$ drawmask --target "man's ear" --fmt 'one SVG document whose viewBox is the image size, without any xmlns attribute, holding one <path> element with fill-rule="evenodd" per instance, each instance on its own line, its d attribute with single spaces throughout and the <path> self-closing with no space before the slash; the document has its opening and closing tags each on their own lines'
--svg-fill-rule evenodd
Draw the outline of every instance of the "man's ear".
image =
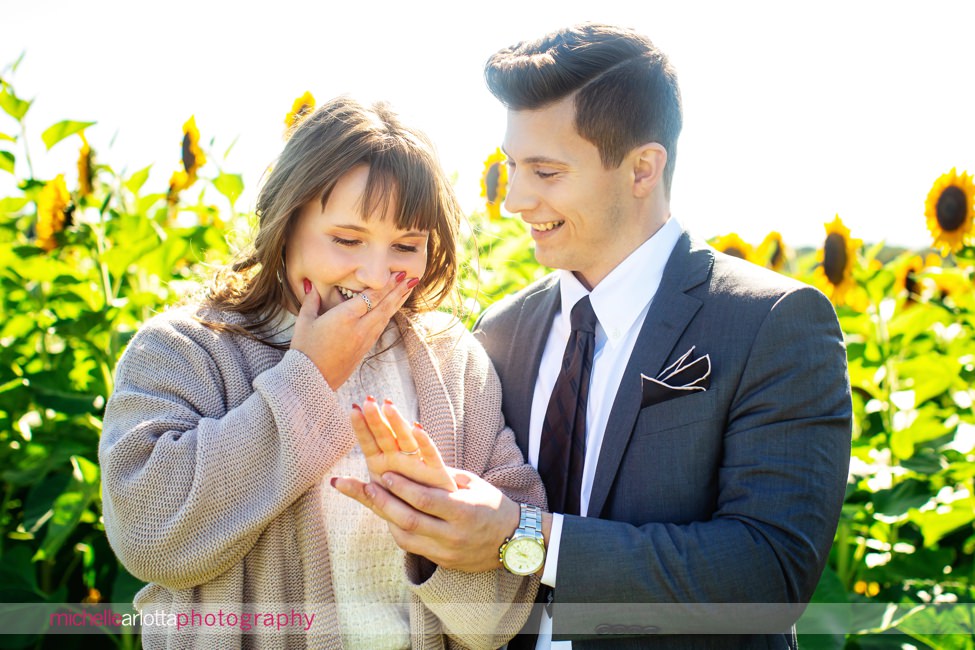
<svg viewBox="0 0 975 650">
<path fill-rule="evenodd" d="M 633 192 L 635 197 L 642 198 L 649 196 L 654 189 L 661 185 L 668 156 L 666 149 L 660 143 L 650 142 L 636 148 L 630 153 L 633 167 Z"/>
</svg>

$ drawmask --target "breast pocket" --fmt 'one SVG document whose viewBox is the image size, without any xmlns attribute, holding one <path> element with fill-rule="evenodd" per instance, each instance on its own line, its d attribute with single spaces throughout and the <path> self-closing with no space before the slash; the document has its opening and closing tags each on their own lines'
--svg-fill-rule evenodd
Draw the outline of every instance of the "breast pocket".
<svg viewBox="0 0 975 650">
<path fill-rule="evenodd" d="M 705 391 L 692 394 L 645 407 L 639 412 L 635 430 L 635 435 L 650 435 L 676 428 L 683 427 L 706 420 L 724 418 L 724 413 L 720 411 L 719 391 L 715 389 L 710 389 Z"/>
</svg>

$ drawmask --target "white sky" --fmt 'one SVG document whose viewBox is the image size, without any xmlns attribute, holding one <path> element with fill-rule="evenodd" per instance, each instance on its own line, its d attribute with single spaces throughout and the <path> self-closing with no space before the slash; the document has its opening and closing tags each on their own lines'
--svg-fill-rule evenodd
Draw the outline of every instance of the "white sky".
<svg viewBox="0 0 975 650">
<path fill-rule="evenodd" d="M 670 2 L 622 0 L 496 3 L 426 2 L 337 2 L 298 0 L 283 2 L 0 0 L 0 70 L 26 49 L 25 59 L 12 79 L 19 96 L 36 100 L 27 118 L 36 175 L 43 179 L 74 170 L 78 139 L 72 137 L 45 154 L 39 136 L 46 126 L 62 119 L 98 121 L 87 133 L 101 161 L 132 171 L 156 163 L 147 190 L 161 191 L 179 163 L 181 125 L 192 113 L 217 159 L 235 138 L 240 138 L 222 168 L 243 175 L 249 189 L 237 207 L 250 210 L 260 172 L 280 152 L 284 116 L 297 96 L 310 89 L 319 102 L 345 91 L 365 99 L 387 99 L 409 121 L 430 134 L 448 171 L 457 172 L 457 188 L 465 207 L 477 207 L 482 162 L 503 138 L 504 111 L 483 86 L 483 61 L 498 48 L 586 19 L 637 27 L 668 54 L 679 72 L 686 116 L 673 189 L 673 213 L 703 238 L 735 231 L 754 244 L 774 228 L 793 246 L 818 245 L 835 212 L 861 239 L 922 248 L 930 241 L 923 220 L 923 201 L 937 176 L 955 166 L 975 173 L 975 39 L 975 2 L 832 2 Z M 12 133 L 12 120 L 0 113 L 0 132 Z"/>
</svg>

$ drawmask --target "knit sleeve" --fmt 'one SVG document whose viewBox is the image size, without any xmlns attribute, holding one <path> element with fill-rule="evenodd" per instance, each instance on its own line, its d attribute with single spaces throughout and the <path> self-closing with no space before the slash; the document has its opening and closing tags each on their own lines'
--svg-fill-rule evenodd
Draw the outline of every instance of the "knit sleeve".
<svg viewBox="0 0 975 650">
<path fill-rule="evenodd" d="M 208 582 L 237 564 L 253 547 L 265 527 L 323 477 L 328 468 L 351 449 L 355 438 L 335 395 L 313 363 L 299 351 L 287 351 L 280 362 L 248 381 L 242 348 L 227 343 L 228 334 L 215 332 L 194 321 L 159 318 L 149 322 L 133 339 L 119 363 L 115 389 L 107 404 L 99 453 L 102 470 L 104 519 L 109 542 L 126 568 L 136 577 L 173 589 L 189 588 Z"/>
<path fill-rule="evenodd" d="M 511 500 L 546 507 L 544 488 L 535 469 L 526 463 L 511 430 L 505 426 L 501 408 L 501 389 L 499 380 L 484 350 L 465 330 L 460 339 L 448 349 L 453 358 L 441 371 L 455 404 L 462 469 L 476 473 L 497 487 Z M 438 568 L 421 584 L 412 584 L 413 592 L 440 621 L 450 647 L 477 648 L 498 648 L 518 633 L 529 615 L 539 584 L 537 576 L 518 577 L 501 568 L 476 574 Z M 451 381 L 451 370 L 459 368 L 457 382 Z"/>
</svg>

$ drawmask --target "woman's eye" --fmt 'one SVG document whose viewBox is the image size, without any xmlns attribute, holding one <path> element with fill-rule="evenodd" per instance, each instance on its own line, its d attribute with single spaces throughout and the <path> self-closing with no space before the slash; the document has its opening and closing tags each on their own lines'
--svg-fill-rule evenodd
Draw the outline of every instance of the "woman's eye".
<svg viewBox="0 0 975 650">
<path fill-rule="evenodd" d="M 394 246 L 397 251 L 407 253 L 415 253 L 419 250 L 417 246 L 403 244 L 399 244 Z"/>
<path fill-rule="evenodd" d="M 333 242 L 338 244 L 342 246 L 352 247 L 360 243 L 360 240 L 348 239 L 341 238 L 336 236 L 337 237 L 333 237 Z"/>
</svg>

